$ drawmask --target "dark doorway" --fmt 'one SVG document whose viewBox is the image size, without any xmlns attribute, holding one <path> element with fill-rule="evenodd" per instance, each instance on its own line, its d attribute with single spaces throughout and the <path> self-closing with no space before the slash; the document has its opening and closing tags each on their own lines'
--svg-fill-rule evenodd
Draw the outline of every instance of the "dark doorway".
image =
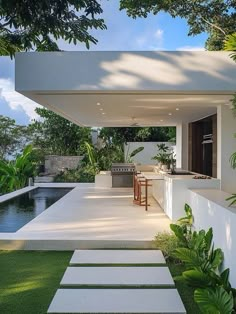
<svg viewBox="0 0 236 314">
<path fill-rule="evenodd" d="M 191 171 L 206 175 L 213 177 L 217 176 L 216 169 L 217 171 L 217 160 L 216 162 L 217 154 L 217 115 L 213 115 L 198 121 L 189 124 L 189 167 Z"/>
</svg>

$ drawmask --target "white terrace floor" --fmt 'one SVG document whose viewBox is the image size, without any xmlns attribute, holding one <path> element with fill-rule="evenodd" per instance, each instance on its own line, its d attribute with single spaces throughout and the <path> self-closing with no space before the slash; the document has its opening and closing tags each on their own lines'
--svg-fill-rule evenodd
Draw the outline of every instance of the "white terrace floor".
<svg viewBox="0 0 236 314">
<path fill-rule="evenodd" d="M 128 188 L 117 188 L 103 189 L 95 188 L 94 184 L 78 184 L 73 190 L 29 223 L 13 234 L 5 234 L 4 237 L 0 236 L 0 247 L 12 248 L 12 245 L 20 249 L 70 249 L 81 248 L 149 247 L 156 233 L 169 230 L 170 221 L 156 202 L 150 198 L 151 205 L 147 211 L 142 207 L 133 204 L 133 198 L 132 189 Z"/>
</svg>

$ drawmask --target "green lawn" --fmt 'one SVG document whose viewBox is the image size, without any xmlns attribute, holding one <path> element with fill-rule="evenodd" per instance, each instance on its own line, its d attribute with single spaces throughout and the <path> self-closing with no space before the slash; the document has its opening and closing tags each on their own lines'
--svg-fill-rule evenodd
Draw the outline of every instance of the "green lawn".
<svg viewBox="0 0 236 314">
<path fill-rule="evenodd" d="M 59 286 L 61 279 L 66 268 L 68 267 L 72 252 L 36 251 L 0 251 L 0 314 L 45 314 L 54 295 Z M 187 310 L 187 313 L 192 314 L 199 314 L 199 311 L 193 299 L 193 290 L 182 283 L 178 282 L 176 285 Z M 167 263 L 173 276 L 180 275 L 185 268 L 181 265 L 169 262 Z"/>
<path fill-rule="evenodd" d="M 59 286 L 61 279 L 66 268 L 69 264 L 72 252 L 58 252 L 26 251 L 0 251 L 0 314 L 45 314 L 54 295 Z"/>
</svg>

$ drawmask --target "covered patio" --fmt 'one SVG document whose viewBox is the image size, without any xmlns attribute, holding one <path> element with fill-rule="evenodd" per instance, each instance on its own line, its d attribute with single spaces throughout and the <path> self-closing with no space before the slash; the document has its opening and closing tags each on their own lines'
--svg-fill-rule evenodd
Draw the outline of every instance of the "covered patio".
<svg viewBox="0 0 236 314">
<path fill-rule="evenodd" d="M 2 249 L 6 248 L 29 249 L 46 249 L 63 250 L 81 248 L 119 248 L 151 247 L 153 239 L 157 232 L 169 231 L 170 220 L 165 214 L 158 204 L 154 199 L 150 199 L 150 206 L 146 213 L 144 208 L 133 204 L 133 190 L 128 188 L 113 188 L 107 189 L 95 188 L 94 184 L 74 184 L 75 188 L 65 196 L 41 214 L 15 233 L 7 234 L 1 234 L 0 245 Z M 60 186 L 62 184 L 37 184 L 44 187 Z"/>
<path fill-rule="evenodd" d="M 221 180 L 221 188 L 225 191 L 231 193 L 235 191 L 235 175 L 232 171 L 229 163 L 229 159 L 235 145 L 233 134 L 235 130 L 235 121 L 230 108 L 232 96 L 235 91 L 235 63 L 229 56 L 229 52 L 219 51 L 180 51 L 135 51 L 131 52 L 123 51 L 103 51 L 99 52 L 68 52 L 20 53 L 16 55 L 16 90 L 20 93 L 80 126 L 112 127 L 137 126 L 176 126 L 176 167 L 204 174 L 201 169 L 193 170 L 193 159 L 199 151 L 195 144 L 196 140 L 191 124 L 211 116 L 215 116 L 214 127 L 213 176 Z M 202 146 L 202 138 L 199 138 L 199 146 Z"/>
</svg>

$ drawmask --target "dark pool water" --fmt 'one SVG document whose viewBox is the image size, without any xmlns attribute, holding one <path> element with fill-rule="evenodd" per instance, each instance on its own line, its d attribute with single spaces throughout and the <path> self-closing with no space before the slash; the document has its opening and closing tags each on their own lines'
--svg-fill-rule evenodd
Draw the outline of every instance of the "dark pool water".
<svg viewBox="0 0 236 314">
<path fill-rule="evenodd" d="M 37 216 L 41 213 L 46 209 L 72 190 L 71 188 L 38 188 L 31 191 L 4 202 L 0 204 L 0 232 L 15 232 Z"/>
</svg>

